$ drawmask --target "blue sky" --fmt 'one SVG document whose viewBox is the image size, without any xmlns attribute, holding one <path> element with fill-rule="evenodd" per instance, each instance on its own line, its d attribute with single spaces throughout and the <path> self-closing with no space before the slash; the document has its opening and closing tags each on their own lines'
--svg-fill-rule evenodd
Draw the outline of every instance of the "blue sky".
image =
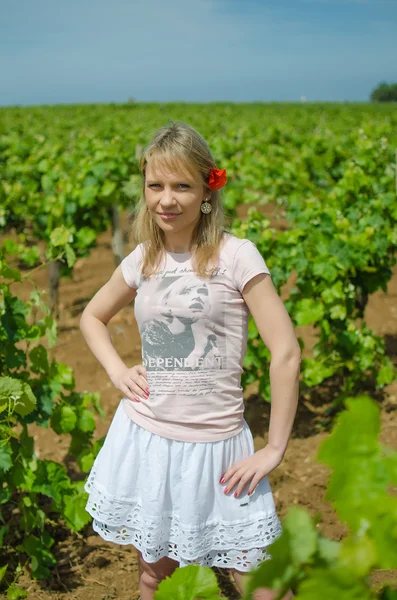
<svg viewBox="0 0 397 600">
<path fill-rule="evenodd" d="M 66 0 L 0 0 L 0 38 L 1 106 L 99 102 L 125 102 L 132 96 L 138 101 L 181 101 L 192 102 L 233 101 L 237 102 L 268 101 L 297 102 L 304 96 L 309 101 L 367 101 L 372 90 L 382 81 L 397 82 L 397 0 Z"/>
</svg>

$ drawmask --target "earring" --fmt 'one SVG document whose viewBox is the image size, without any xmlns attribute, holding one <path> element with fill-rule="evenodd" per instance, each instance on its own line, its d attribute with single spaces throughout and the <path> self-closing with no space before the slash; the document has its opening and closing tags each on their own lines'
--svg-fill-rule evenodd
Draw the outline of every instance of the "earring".
<svg viewBox="0 0 397 600">
<path fill-rule="evenodd" d="M 208 197 L 201 205 L 201 210 L 204 214 L 208 214 L 211 212 L 212 208 L 212 206 L 210 202 L 208 202 L 209 198 Z"/>
</svg>

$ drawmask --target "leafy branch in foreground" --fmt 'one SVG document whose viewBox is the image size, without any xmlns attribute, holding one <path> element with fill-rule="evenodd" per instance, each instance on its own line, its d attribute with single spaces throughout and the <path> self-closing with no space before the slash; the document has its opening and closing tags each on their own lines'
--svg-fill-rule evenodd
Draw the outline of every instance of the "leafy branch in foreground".
<svg viewBox="0 0 397 600">
<path fill-rule="evenodd" d="M 346 399 L 347 409 L 339 414 L 332 432 L 322 443 L 317 458 L 332 468 L 325 497 L 331 501 L 339 517 L 349 528 L 348 536 L 338 542 L 324 536 L 317 527 L 318 517 L 313 518 L 302 508 L 292 507 L 283 521 L 283 534 L 270 546 L 271 560 L 265 561 L 249 574 L 244 600 L 251 600 L 253 591 L 264 586 L 276 591 L 278 600 L 291 588 L 296 591 L 296 600 L 375 600 L 396 600 L 397 594 L 389 585 L 397 582 L 390 581 L 377 590 L 371 589 L 370 576 L 375 569 L 397 569 L 397 498 L 390 488 L 397 485 L 397 453 L 379 443 L 380 413 L 378 405 L 367 396 Z M 180 600 L 206 599 L 213 600 L 219 598 L 219 589 L 215 584 L 214 575 L 208 567 L 191 566 L 177 569 L 171 577 L 161 582 L 154 599 L 161 600 L 171 597 Z"/>
</svg>

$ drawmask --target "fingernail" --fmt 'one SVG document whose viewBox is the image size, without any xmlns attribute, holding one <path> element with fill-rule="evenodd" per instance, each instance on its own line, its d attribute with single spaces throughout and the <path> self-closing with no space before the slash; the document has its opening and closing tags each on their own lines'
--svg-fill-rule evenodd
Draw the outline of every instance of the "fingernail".
<svg viewBox="0 0 397 600">
<path fill-rule="evenodd" d="M 139 399 L 135 397 L 134 399 L 136 402 L 140 402 L 140 400 Z"/>
<path fill-rule="evenodd" d="M 227 486 L 224 490 L 225 495 L 227 492 L 228 494 L 228 490 Z"/>
<path fill-rule="evenodd" d="M 248 491 L 247 495 L 251 495 L 251 493 L 252 492 Z"/>
<path fill-rule="evenodd" d="M 221 484 L 224 483 L 224 477 L 221 477 L 220 482 Z"/>
<path fill-rule="evenodd" d="M 234 497 L 237 498 L 238 497 L 238 493 L 237 490 L 234 494 Z"/>
<path fill-rule="evenodd" d="M 148 395 L 149 393 L 149 388 L 148 388 L 145 390 Z"/>
</svg>

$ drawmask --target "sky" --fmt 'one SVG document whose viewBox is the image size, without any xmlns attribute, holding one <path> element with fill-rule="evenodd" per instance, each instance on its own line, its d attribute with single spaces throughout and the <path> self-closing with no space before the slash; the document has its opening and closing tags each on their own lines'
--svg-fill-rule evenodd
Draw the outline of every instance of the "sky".
<svg viewBox="0 0 397 600">
<path fill-rule="evenodd" d="M 0 106 L 125 102 L 131 97 L 140 102 L 223 102 L 367 102 L 373 89 L 382 82 L 397 83 L 397 0 L 62 0 L 0 0 Z"/>
</svg>

